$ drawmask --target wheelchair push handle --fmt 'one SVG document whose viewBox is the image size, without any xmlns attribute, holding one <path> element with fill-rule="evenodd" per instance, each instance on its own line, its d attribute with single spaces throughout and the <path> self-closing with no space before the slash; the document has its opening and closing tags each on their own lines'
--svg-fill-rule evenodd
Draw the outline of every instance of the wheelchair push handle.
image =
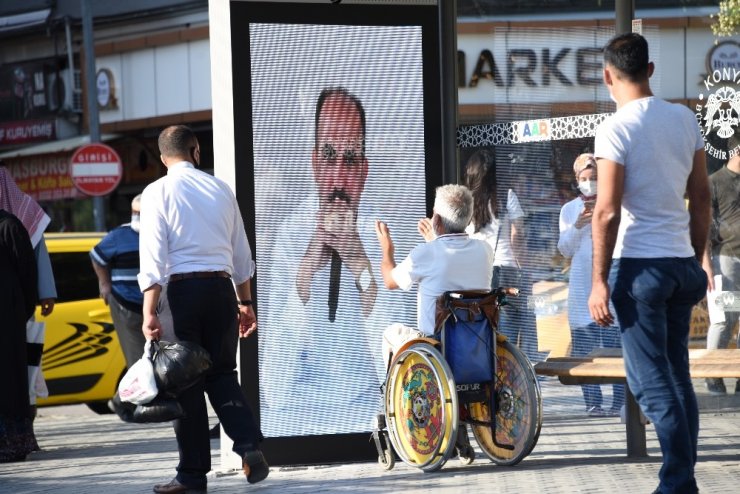
<svg viewBox="0 0 740 494">
<path fill-rule="evenodd" d="M 501 295 L 506 296 L 518 296 L 520 292 L 521 291 L 517 288 L 511 287 L 502 287 L 497 289 L 500 293 Z"/>
<path fill-rule="evenodd" d="M 476 298 L 483 298 L 487 296 L 494 295 L 500 300 L 507 296 L 518 296 L 520 292 L 519 288 L 511 287 L 500 287 L 490 291 L 449 291 L 443 295 L 451 299 Z"/>
</svg>

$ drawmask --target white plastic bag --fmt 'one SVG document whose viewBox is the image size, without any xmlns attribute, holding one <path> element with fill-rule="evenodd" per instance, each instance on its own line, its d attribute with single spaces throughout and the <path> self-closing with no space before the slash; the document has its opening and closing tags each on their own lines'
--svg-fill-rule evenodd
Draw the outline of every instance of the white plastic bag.
<svg viewBox="0 0 740 494">
<path fill-rule="evenodd" d="M 131 366 L 119 383 L 118 391 L 121 401 L 128 402 L 138 405 L 142 405 L 148 403 L 157 396 L 158 390 L 154 375 L 151 349 L 152 345 L 151 341 L 147 340 L 142 358 L 138 360 L 135 364 Z"/>
<path fill-rule="evenodd" d="M 45 323 L 42 321 L 36 321 L 33 316 L 27 321 L 26 330 L 26 339 L 28 351 L 28 369 L 29 399 L 31 405 L 36 405 L 38 398 L 48 398 L 48 390 L 41 369 L 41 361 L 43 349 L 45 332 Z"/>
</svg>

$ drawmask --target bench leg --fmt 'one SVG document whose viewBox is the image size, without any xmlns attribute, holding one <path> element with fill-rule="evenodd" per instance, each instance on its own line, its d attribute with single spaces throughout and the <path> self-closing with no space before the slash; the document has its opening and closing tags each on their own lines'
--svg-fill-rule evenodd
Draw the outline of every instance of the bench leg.
<svg viewBox="0 0 740 494">
<path fill-rule="evenodd" d="M 633 458 L 647 457 L 645 425 L 641 421 L 641 411 L 637 403 L 628 386 L 625 386 L 626 425 L 627 447 L 627 456 Z"/>
</svg>

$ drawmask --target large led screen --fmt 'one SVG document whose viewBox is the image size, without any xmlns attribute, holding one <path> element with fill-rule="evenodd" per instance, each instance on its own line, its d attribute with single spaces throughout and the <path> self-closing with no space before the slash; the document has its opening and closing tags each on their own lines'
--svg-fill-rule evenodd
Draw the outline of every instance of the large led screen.
<svg viewBox="0 0 740 494">
<path fill-rule="evenodd" d="M 380 271 L 381 254 L 374 230 L 375 220 L 387 221 L 396 244 L 396 257 L 399 262 L 421 239 L 415 227 L 426 211 L 425 137 L 422 26 L 400 26 L 250 22 L 249 28 L 259 339 L 259 400 L 262 432 L 269 437 L 358 433 L 372 430 L 376 415 L 382 411 L 381 386 L 386 372 L 380 347 L 384 328 L 397 322 L 415 326 L 416 294 L 385 289 Z"/>
</svg>

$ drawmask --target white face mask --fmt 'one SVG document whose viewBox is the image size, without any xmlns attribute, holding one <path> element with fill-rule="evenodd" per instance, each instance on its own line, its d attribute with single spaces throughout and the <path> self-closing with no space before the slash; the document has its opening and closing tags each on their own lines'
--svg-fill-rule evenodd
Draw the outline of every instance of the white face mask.
<svg viewBox="0 0 740 494">
<path fill-rule="evenodd" d="M 138 214 L 132 214 L 131 218 L 131 222 L 130 225 L 133 230 L 138 233 L 140 229 L 140 215 Z"/>
<path fill-rule="evenodd" d="M 578 183 L 578 187 L 581 192 L 584 196 L 588 197 L 596 195 L 597 191 L 597 181 L 593 180 L 588 180 L 586 181 L 582 181 Z"/>
</svg>

